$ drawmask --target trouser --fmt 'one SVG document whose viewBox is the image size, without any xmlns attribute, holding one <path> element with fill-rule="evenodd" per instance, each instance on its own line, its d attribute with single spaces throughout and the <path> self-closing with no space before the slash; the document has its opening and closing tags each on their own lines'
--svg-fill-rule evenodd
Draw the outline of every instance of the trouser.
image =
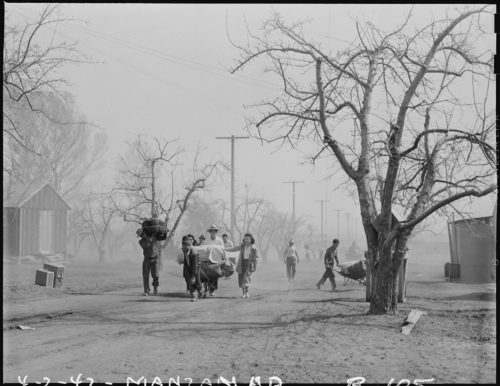
<svg viewBox="0 0 500 386">
<path fill-rule="evenodd" d="M 330 281 L 333 289 L 334 288 L 336 287 L 335 278 L 333 270 L 334 269 L 328 268 L 325 270 L 325 272 L 320 280 L 317 284 L 319 286 L 323 285 L 327 279 L 327 277 Z"/>
<path fill-rule="evenodd" d="M 218 289 L 218 279 L 214 279 L 210 281 L 209 282 L 208 284 L 210 293 L 212 293 L 216 290 Z"/>
<path fill-rule="evenodd" d="M 144 292 L 150 292 L 149 281 L 149 274 L 153 279 L 153 287 L 159 287 L 159 274 L 158 259 L 149 259 L 145 258 L 143 261 L 142 271 L 143 275 L 143 280 Z"/>
<path fill-rule="evenodd" d="M 243 260 L 242 263 L 242 274 L 238 273 L 238 283 L 240 288 L 242 288 L 243 292 L 247 292 L 248 290 L 249 284 L 251 280 L 251 273 L 249 269 L 249 260 Z"/>
<path fill-rule="evenodd" d="M 200 280 L 199 271 L 198 269 L 194 275 L 186 274 L 184 278 L 186 282 L 187 289 L 188 289 L 191 295 L 193 295 L 196 290 L 200 295 L 202 290 L 202 286 Z"/>
<path fill-rule="evenodd" d="M 293 279 L 295 279 L 294 278 L 296 271 L 296 258 L 292 256 L 290 256 L 286 258 L 286 262 L 287 274 L 288 280 Z"/>
</svg>

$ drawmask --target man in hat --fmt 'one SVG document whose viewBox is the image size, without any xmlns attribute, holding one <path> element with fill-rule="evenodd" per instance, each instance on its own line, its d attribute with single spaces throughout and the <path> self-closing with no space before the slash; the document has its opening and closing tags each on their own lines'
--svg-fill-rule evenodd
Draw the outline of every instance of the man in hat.
<svg viewBox="0 0 500 386">
<path fill-rule="evenodd" d="M 211 225 L 207 230 L 208 234 L 209 232 L 209 236 L 207 239 L 204 244 L 207 245 L 213 245 L 217 246 L 224 247 L 224 241 L 218 236 L 217 235 L 218 229 L 216 225 Z M 218 279 L 215 279 L 210 281 L 208 285 L 209 287 L 209 292 L 210 296 L 213 296 L 216 289 L 218 289 Z"/>
<path fill-rule="evenodd" d="M 208 234 L 209 232 L 210 237 L 207 239 L 205 244 L 210 245 L 218 245 L 224 247 L 224 241 L 218 235 L 217 237 L 218 228 L 214 225 L 211 226 L 211 227 L 207 229 Z"/>
</svg>

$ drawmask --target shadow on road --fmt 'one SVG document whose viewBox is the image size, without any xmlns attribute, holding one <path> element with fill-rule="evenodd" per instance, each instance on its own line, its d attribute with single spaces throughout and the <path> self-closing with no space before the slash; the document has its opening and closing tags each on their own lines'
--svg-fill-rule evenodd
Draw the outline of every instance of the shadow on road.
<svg viewBox="0 0 500 386">
<path fill-rule="evenodd" d="M 332 303 L 340 301 L 344 302 L 361 303 L 365 303 L 367 302 L 363 299 L 357 299 L 341 297 L 336 297 L 338 298 L 334 298 L 315 300 L 296 300 L 292 302 L 297 303 Z"/>
<path fill-rule="evenodd" d="M 475 293 L 463 294 L 465 295 L 452 296 L 444 298 L 444 299 L 449 300 L 461 300 L 482 301 L 493 301 L 497 298 L 495 293 L 483 292 L 473 292 Z"/>
</svg>

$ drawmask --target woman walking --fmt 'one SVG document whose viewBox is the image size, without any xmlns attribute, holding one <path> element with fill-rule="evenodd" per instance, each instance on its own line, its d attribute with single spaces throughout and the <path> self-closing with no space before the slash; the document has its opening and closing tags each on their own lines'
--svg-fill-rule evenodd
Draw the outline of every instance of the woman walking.
<svg viewBox="0 0 500 386">
<path fill-rule="evenodd" d="M 241 297 L 244 298 L 249 298 L 249 293 L 248 289 L 252 273 L 256 270 L 258 255 L 257 249 L 254 244 L 255 240 L 251 233 L 246 233 L 244 236 L 243 241 L 241 245 L 224 249 L 230 252 L 240 251 L 236 269 L 238 276 L 238 283 L 243 293 Z"/>
</svg>

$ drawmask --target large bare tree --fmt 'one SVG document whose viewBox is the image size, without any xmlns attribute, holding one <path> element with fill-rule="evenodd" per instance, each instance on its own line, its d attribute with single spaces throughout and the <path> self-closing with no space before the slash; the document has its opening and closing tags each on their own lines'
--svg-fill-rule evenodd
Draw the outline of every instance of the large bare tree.
<svg viewBox="0 0 500 386">
<path fill-rule="evenodd" d="M 57 11 L 61 4 L 48 4 L 34 21 L 27 21 L 20 25 L 15 24 L 12 20 L 10 6 L 6 4 L 3 57 L 3 135 L 4 141 L 9 140 L 14 141 L 26 150 L 36 155 L 38 151 L 25 141 L 25 130 L 27 126 L 19 122 L 16 115 L 20 108 L 27 109 L 50 121 L 60 123 L 68 123 L 68 121 L 61 121 L 40 104 L 41 99 L 34 100 L 33 96 L 48 92 L 53 93 L 59 93 L 66 80 L 57 73 L 62 66 L 72 62 L 84 62 L 83 55 L 77 51 L 76 44 L 63 41 L 54 36 L 55 32 L 47 36 L 47 28 L 52 28 L 58 23 L 70 20 L 57 16 Z M 3 171 L 17 176 L 16 171 L 10 165 L 9 160 L 4 158 Z"/>
<path fill-rule="evenodd" d="M 48 181 L 56 191 L 67 200 L 77 193 L 85 178 L 95 171 L 98 163 L 106 148 L 106 136 L 101 130 L 95 130 L 86 124 L 71 124 L 62 122 L 72 122 L 83 121 L 76 108 L 73 98 L 68 93 L 39 92 L 30 94 L 30 100 L 61 123 L 49 120 L 30 110 L 15 105 L 10 111 L 16 112 L 12 119 L 19 126 L 23 126 L 23 142 L 21 143 L 12 137 L 5 138 L 4 149 L 4 163 L 9 165 L 8 168 L 13 171 L 15 178 L 10 172 L 4 180 L 5 188 L 22 182 L 26 187 L 31 183 L 43 182 Z"/>
<path fill-rule="evenodd" d="M 395 30 L 385 31 L 369 23 L 356 23 L 357 37 L 348 47 L 333 53 L 306 37 L 301 23 L 287 25 L 277 13 L 264 24 L 261 36 L 251 34 L 248 46 L 238 46 L 241 55 L 232 71 L 239 71 L 253 61 L 264 60 L 268 65 L 266 70 L 274 72 L 283 83 L 282 93 L 273 100 L 260 103 L 258 107 L 263 116 L 249 120 L 249 133 L 265 141 L 281 141 L 297 148 L 309 140 L 315 142 L 317 151 L 310 154 L 313 162 L 320 156 L 329 156 L 343 172 L 357 192 L 373 278 L 369 313 L 380 314 L 397 311 L 397 277 L 406 249 L 407 240 L 417 225 L 435 213 L 443 214 L 450 204 L 467 197 L 481 197 L 496 191 L 496 164 L 494 143 L 495 123 L 494 107 L 490 97 L 494 89 L 493 51 L 482 43 L 490 37 L 483 29 L 485 18 L 492 18 L 492 6 L 473 6 L 467 9 L 450 11 L 448 16 L 425 25 L 412 26 L 412 10 Z"/>
<path fill-rule="evenodd" d="M 116 187 L 111 195 L 114 208 L 123 215 L 124 220 L 139 223 L 148 218 L 157 218 L 162 219 L 170 230 L 164 245 L 165 249 L 174 236 L 187 209 L 194 193 L 206 188 L 207 181 L 218 169 L 223 163 L 216 161 L 199 167 L 199 151 L 196 151 L 193 163 L 192 176 L 183 189 L 179 189 L 174 182 L 174 173 L 179 156 L 183 150 L 179 147 L 172 148 L 174 141 L 167 141 L 156 138 L 149 142 L 138 136 L 133 142 L 129 143 L 129 150 L 126 156 L 121 157 L 121 166 Z M 163 175 L 163 186 L 158 182 L 160 175 Z M 167 164 L 169 173 L 165 174 Z M 171 178 L 165 179 L 166 174 Z"/>
</svg>

